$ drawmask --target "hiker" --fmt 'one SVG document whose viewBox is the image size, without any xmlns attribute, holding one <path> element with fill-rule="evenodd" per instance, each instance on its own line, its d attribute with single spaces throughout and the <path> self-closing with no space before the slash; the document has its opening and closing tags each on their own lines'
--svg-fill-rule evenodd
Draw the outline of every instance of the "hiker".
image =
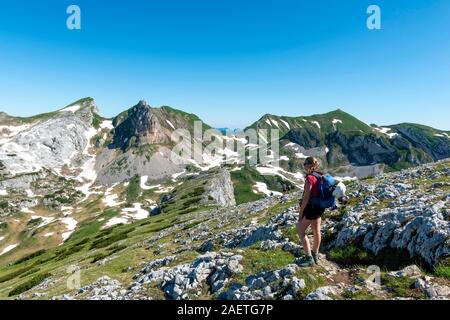
<svg viewBox="0 0 450 320">
<path fill-rule="evenodd" d="M 298 265 L 304 267 L 311 266 L 318 263 L 318 255 L 321 242 L 321 218 L 326 208 L 335 208 L 336 202 L 333 193 L 336 187 L 336 182 L 331 176 L 325 176 L 320 172 L 320 168 L 318 160 L 312 157 L 307 157 L 303 165 L 306 173 L 303 197 L 300 205 L 299 220 L 297 226 L 298 234 L 306 255 L 298 260 Z M 306 235 L 306 230 L 311 226 L 314 238 L 312 251 L 308 237 Z"/>
</svg>

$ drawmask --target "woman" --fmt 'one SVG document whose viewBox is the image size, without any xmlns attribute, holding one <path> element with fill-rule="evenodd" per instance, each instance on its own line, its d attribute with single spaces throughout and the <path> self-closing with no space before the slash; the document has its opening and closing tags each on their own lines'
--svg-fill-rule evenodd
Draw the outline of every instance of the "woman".
<svg viewBox="0 0 450 320">
<path fill-rule="evenodd" d="M 323 175 L 319 171 L 320 169 L 318 160 L 312 157 L 308 157 L 303 164 L 306 174 L 303 198 L 300 207 L 300 211 L 299 220 L 297 225 L 297 229 L 300 240 L 302 243 L 306 256 L 303 257 L 298 261 L 298 265 L 304 267 L 312 266 L 318 263 L 318 254 L 321 241 L 321 217 L 325 210 L 311 203 L 312 198 L 318 195 L 318 179 Z M 314 239 L 312 251 L 306 232 L 309 226 L 311 226 Z"/>
</svg>

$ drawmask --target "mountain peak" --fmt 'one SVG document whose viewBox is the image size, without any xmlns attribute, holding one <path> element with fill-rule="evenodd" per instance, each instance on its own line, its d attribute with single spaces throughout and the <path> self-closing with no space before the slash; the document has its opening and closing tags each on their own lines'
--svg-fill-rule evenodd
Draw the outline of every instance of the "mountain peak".
<svg viewBox="0 0 450 320">
<path fill-rule="evenodd" d="M 150 108 L 150 106 L 147 101 L 143 100 L 140 100 L 136 106 L 141 107 L 145 107 Z"/>
</svg>

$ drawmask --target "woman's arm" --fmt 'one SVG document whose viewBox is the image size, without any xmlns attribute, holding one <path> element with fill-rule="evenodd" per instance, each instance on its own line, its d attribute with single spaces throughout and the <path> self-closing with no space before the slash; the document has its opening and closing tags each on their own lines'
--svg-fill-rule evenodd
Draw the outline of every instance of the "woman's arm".
<svg viewBox="0 0 450 320">
<path fill-rule="evenodd" d="M 311 193 L 312 187 L 308 180 L 306 180 L 304 188 L 304 194 L 300 208 L 300 220 L 303 216 L 303 213 L 310 199 L 310 195 Z"/>
</svg>

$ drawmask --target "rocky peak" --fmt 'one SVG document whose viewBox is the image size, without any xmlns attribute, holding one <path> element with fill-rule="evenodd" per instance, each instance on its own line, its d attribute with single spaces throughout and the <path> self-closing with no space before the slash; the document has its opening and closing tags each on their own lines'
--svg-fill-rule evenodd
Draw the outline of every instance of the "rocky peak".
<svg viewBox="0 0 450 320">
<path fill-rule="evenodd" d="M 141 100 L 139 103 L 127 111 L 125 117 L 124 115 L 120 115 L 113 120 L 114 125 L 117 125 L 114 132 L 113 142 L 110 146 L 110 148 L 118 148 L 125 150 L 131 145 L 158 144 L 167 142 L 169 137 L 163 133 L 162 127 L 159 120 L 152 110 L 152 109 L 146 101 Z"/>
</svg>

